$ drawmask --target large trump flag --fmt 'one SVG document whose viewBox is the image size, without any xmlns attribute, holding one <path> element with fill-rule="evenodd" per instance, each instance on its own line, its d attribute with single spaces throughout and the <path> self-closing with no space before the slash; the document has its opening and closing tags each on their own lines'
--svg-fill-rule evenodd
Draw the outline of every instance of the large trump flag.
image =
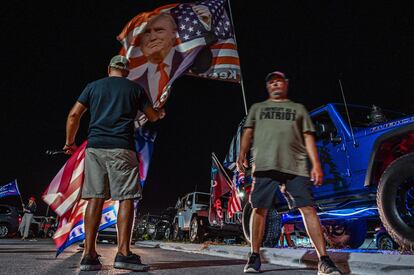
<svg viewBox="0 0 414 275">
<path fill-rule="evenodd" d="M 173 82 L 180 76 L 185 74 L 212 79 L 236 82 L 240 82 L 240 64 L 233 29 L 225 8 L 226 0 L 209 0 L 192 3 L 173 4 L 161 7 L 149 12 L 140 13 L 128 22 L 118 37 L 122 45 L 121 54 L 125 55 L 130 61 L 130 73 L 127 77 L 143 86 L 155 107 L 162 107 L 166 102 L 169 96 Z M 137 126 L 142 125 L 146 120 L 144 115 L 140 114 L 137 120 Z"/>
</svg>

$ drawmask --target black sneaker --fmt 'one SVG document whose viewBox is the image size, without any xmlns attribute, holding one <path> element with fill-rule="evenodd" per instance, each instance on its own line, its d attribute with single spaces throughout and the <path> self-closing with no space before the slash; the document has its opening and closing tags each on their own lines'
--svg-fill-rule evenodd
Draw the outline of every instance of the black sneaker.
<svg viewBox="0 0 414 275">
<path fill-rule="evenodd" d="M 260 255 L 256 253 L 249 253 L 249 258 L 247 263 L 244 268 L 244 272 L 247 273 L 260 273 L 260 269 L 261 265 Z"/>
<path fill-rule="evenodd" d="M 318 275 L 342 275 L 341 271 L 340 271 L 328 256 L 324 256 L 319 260 L 318 267 Z"/>
<path fill-rule="evenodd" d="M 140 256 L 131 252 L 126 256 L 121 255 L 123 254 L 117 253 L 114 263 L 114 268 L 131 270 L 136 271 L 146 271 L 150 268 L 149 267 L 148 265 L 142 264 L 140 257 Z"/>
<path fill-rule="evenodd" d="M 87 255 L 83 257 L 80 264 L 80 270 L 83 271 L 93 271 L 100 270 L 102 267 L 102 265 L 99 260 L 99 255 L 95 256 L 97 257 L 92 257 L 89 255 Z"/>
</svg>

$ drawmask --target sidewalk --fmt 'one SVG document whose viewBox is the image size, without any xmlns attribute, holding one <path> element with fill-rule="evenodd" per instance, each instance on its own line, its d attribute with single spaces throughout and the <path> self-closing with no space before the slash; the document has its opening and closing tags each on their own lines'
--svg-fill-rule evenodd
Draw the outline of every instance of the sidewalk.
<svg viewBox="0 0 414 275">
<path fill-rule="evenodd" d="M 397 252 L 391 251 L 346 250 L 328 250 L 330 256 L 337 264 L 340 269 L 349 274 L 414 274 L 414 255 L 402 255 Z M 206 243 L 202 244 L 177 243 L 171 242 L 138 241 L 135 245 L 139 247 L 159 247 L 163 249 L 218 256 L 236 259 L 246 259 L 250 248 L 247 246 L 225 245 L 214 245 Z M 292 248 L 262 248 L 261 253 L 262 259 L 272 264 L 296 267 L 316 267 L 318 259 L 314 250 L 300 248 L 296 249 Z"/>
</svg>

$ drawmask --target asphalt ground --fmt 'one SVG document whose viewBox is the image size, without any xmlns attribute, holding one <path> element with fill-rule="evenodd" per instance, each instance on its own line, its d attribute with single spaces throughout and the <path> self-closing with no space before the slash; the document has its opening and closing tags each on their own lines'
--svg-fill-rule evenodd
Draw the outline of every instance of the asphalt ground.
<svg viewBox="0 0 414 275">
<path fill-rule="evenodd" d="M 0 274 L 21 274 L 25 275 L 34 274 L 54 274 L 58 275 L 69 274 L 175 274 L 179 275 L 188 274 L 210 274 L 214 275 L 223 274 L 244 274 L 242 271 L 245 264 L 246 260 L 183 252 L 166 250 L 159 248 L 139 248 L 135 246 L 131 246 L 132 251 L 140 255 L 143 262 L 151 266 L 149 272 L 133 272 L 115 269 L 112 266 L 116 251 L 116 245 L 112 244 L 98 244 L 98 253 L 102 255 L 101 261 L 103 265 L 103 270 L 96 272 L 80 272 L 79 268 L 82 252 L 76 244 L 68 248 L 56 258 L 55 255 L 56 250 L 52 239 L 39 239 L 35 241 L 22 241 L 18 239 L 0 239 Z M 265 263 L 261 266 L 265 274 L 316 274 L 316 267 L 299 267 L 285 266 Z"/>
</svg>

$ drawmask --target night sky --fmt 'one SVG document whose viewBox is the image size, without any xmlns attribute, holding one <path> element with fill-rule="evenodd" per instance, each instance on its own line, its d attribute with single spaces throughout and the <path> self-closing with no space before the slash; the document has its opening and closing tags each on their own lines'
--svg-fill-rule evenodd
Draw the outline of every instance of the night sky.
<svg viewBox="0 0 414 275">
<path fill-rule="evenodd" d="M 248 106 L 267 98 L 263 79 L 268 72 L 278 70 L 286 72 L 290 79 L 290 98 L 302 103 L 310 110 L 329 102 L 342 102 L 338 81 L 341 78 L 348 103 L 376 105 L 413 114 L 414 66 L 414 23 L 410 1 L 248 1 L 232 0 L 232 9 Z M 65 125 L 67 113 L 87 83 L 106 76 L 108 60 L 120 50 L 120 43 L 115 39 L 126 23 L 137 14 L 170 3 L 192 1 L 156 1 L 146 0 L 102 1 L 10 1 L 2 2 L 1 15 L 1 53 L 2 75 L 0 83 L 1 99 L 1 159 L 0 186 L 17 177 L 24 201 L 32 195 L 39 198 L 66 160 L 66 156 L 46 156 L 45 151 L 49 149 L 62 149 L 65 139 Z M 194 190 L 209 191 L 211 158 L 211 152 L 215 152 L 221 161 L 225 158 L 232 136 L 244 114 L 241 85 L 184 76 L 174 83 L 172 92 L 166 107 L 167 116 L 155 126 L 159 129 L 153 157 L 143 195 L 141 211 L 157 212 L 169 206 L 174 206 L 178 197 Z M 89 116 L 84 116 L 77 138 L 78 145 L 86 138 Z M 20 204 L 18 196 L 0 200 L 0 203 Z M 40 201 L 38 214 L 44 214 L 47 205 Z"/>
</svg>

